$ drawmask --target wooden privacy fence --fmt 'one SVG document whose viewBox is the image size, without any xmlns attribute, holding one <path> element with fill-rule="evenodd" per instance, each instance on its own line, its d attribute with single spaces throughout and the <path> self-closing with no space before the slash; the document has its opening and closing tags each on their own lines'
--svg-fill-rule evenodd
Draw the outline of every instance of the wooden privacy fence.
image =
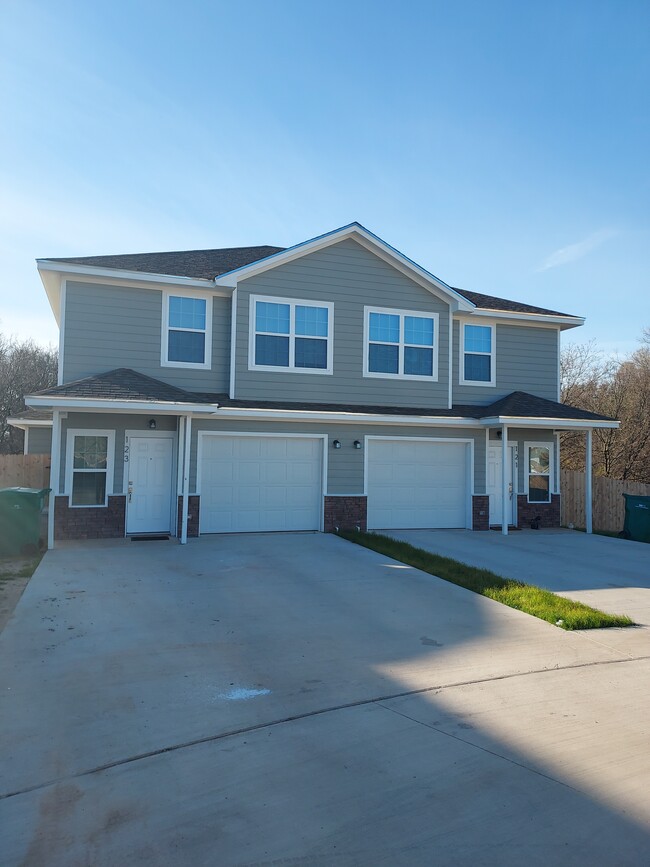
<svg viewBox="0 0 650 867">
<path fill-rule="evenodd" d="M 32 454 L 34 455 L 11 454 L 9 455 L 0 455 L 0 489 L 15 486 L 38 488 L 44 488 L 49 487 L 50 469 L 50 455 Z"/>
<path fill-rule="evenodd" d="M 600 531 L 618 532 L 623 529 L 625 508 L 623 493 L 646 496 L 650 496 L 650 485 L 638 482 L 624 481 L 603 477 L 593 477 L 593 529 Z M 561 470 L 561 505 L 563 525 L 572 524 L 577 527 L 584 528 L 586 523 L 585 512 L 585 473 L 566 470 Z"/>
</svg>

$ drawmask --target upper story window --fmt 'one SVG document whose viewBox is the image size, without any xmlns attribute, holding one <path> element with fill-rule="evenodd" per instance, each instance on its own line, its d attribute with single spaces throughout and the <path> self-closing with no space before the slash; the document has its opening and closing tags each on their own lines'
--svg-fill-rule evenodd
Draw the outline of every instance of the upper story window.
<svg viewBox="0 0 650 867">
<path fill-rule="evenodd" d="M 209 368 L 211 361 L 211 297 L 201 297 L 163 293 L 163 324 L 161 364 L 167 366 L 197 368 Z"/>
<path fill-rule="evenodd" d="M 525 443 L 526 463 L 526 491 L 529 502 L 550 502 L 552 492 L 553 460 L 552 444 L 546 443 Z"/>
<path fill-rule="evenodd" d="M 496 385 L 495 344 L 495 328 L 494 324 L 482 325 L 468 324 L 461 322 L 460 327 L 461 332 L 460 349 L 460 384 L 467 384 L 483 386 L 492 386 Z"/>
<path fill-rule="evenodd" d="M 112 489 L 112 471 L 114 448 L 114 431 L 100 430 L 68 430 L 66 466 L 67 470 L 66 489 L 69 495 L 70 505 L 74 507 L 106 506 Z"/>
<path fill-rule="evenodd" d="M 438 313 L 424 314 L 420 312 L 365 307 L 364 376 L 370 377 L 438 380 L 438 355 L 437 351 L 438 329 Z"/>
<path fill-rule="evenodd" d="M 289 371 L 311 373 L 332 373 L 333 347 L 332 332 L 333 304 L 326 302 L 299 301 L 265 296 L 251 296 L 249 352 L 249 368 L 271 371 Z"/>
</svg>

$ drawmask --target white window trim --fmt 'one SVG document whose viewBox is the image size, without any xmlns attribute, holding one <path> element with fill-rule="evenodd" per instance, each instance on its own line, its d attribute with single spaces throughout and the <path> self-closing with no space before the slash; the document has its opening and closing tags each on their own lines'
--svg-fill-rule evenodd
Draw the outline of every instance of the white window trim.
<svg viewBox="0 0 650 867">
<path fill-rule="evenodd" d="M 213 320 L 212 309 L 212 296 L 204 292 L 199 292 L 180 289 L 176 290 L 163 290 L 162 295 L 161 360 L 161 367 L 167 367 L 193 369 L 211 369 L 212 336 L 212 324 Z M 173 328 L 172 330 L 188 331 L 205 334 L 205 349 L 204 362 L 184 362 L 168 360 L 168 333 L 170 329 L 169 322 L 169 301 L 170 297 L 187 297 L 206 301 L 206 326 L 205 331 L 198 329 L 189 329 Z"/>
<path fill-rule="evenodd" d="M 524 444 L 524 489 L 528 502 L 534 505 L 540 505 L 547 504 L 552 502 L 552 496 L 556 493 L 554 449 L 554 443 L 551 441 L 526 441 Z M 530 458 L 530 448 L 537 447 L 547 448 L 549 452 L 549 470 L 548 474 L 549 480 L 549 499 L 544 501 L 537 500 L 531 501 L 529 494 Z"/>
<path fill-rule="evenodd" d="M 248 369 L 256 371 L 309 374 L 333 375 L 333 369 L 334 304 L 330 302 L 262 295 L 251 295 L 249 301 L 249 338 Z M 289 305 L 290 309 L 290 323 L 288 335 L 281 335 L 269 332 L 270 336 L 281 336 L 289 338 L 289 366 L 277 366 L 256 364 L 255 359 L 256 313 L 256 301 Z M 309 368 L 295 367 L 295 339 L 304 335 L 295 335 L 295 306 L 302 306 L 324 308 L 328 309 L 328 333 L 327 338 L 313 338 L 327 340 L 327 368 Z M 308 335 L 304 336 L 309 339 Z"/>
<path fill-rule="evenodd" d="M 496 323 L 488 321 L 472 322 L 462 318 L 459 322 L 460 333 L 459 348 L 459 385 L 464 385 L 482 387 L 496 387 Z M 465 332 L 465 325 L 474 325 L 480 327 L 489 327 L 491 330 L 491 353 L 470 353 L 473 354 L 488 355 L 491 359 L 491 381 L 486 381 L 466 380 L 464 376 Z"/>
<path fill-rule="evenodd" d="M 68 429 L 66 436 L 66 468 L 65 493 L 68 497 L 68 508 L 82 509 L 93 508 L 105 508 L 108 504 L 108 497 L 113 494 L 114 476 L 115 431 L 104 429 Z M 106 487 L 105 500 L 103 504 L 83 505 L 72 505 L 73 477 L 73 472 L 99 472 L 104 470 L 74 470 L 73 464 L 74 442 L 76 436 L 107 436 L 107 448 Z"/>
<path fill-rule="evenodd" d="M 399 308 L 388 308 L 373 306 L 364 306 L 364 321 L 363 378 L 394 379 L 427 382 L 438 382 L 439 332 L 439 316 L 437 312 L 406 310 Z M 402 372 L 395 374 L 369 371 L 369 317 L 371 313 L 394 315 L 400 316 L 400 339 L 399 344 L 376 341 L 371 342 L 385 345 L 398 346 L 398 370 L 403 372 L 404 364 L 404 346 L 413 346 L 417 348 L 432 348 L 433 355 L 432 375 L 424 375 L 406 374 Z M 405 344 L 403 323 L 406 316 L 433 319 L 434 325 L 433 347 L 420 346 L 416 344 Z"/>
</svg>

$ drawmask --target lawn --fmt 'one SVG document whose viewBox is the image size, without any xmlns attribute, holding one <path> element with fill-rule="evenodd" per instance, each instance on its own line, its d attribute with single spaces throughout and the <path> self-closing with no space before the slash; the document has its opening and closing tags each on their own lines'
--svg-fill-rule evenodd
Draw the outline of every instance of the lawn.
<svg viewBox="0 0 650 867">
<path fill-rule="evenodd" d="M 555 594 L 550 591 L 514 580 L 504 578 L 488 570 L 474 567 L 453 559 L 447 558 L 381 534 L 346 531 L 339 531 L 341 537 L 420 570 L 539 618 L 567 630 L 590 629 L 634 626 L 633 621 L 625 615 L 612 615 Z"/>
<path fill-rule="evenodd" d="M 44 555 L 41 553 L 27 558 L 23 557 L 15 558 L 0 558 L 0 632 L 4 626 L 11 616 L 28 582 Z"/>
</svg>

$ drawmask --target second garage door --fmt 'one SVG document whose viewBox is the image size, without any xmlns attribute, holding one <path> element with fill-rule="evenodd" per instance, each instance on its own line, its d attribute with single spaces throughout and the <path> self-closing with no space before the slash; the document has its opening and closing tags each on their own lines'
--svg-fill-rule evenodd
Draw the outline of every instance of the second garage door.
<svg viewBox="0 0 650 867">
<path fill-rule="evenodd" d="M 201 438 L 200 459 L 200 533 L 316 530 L 320 528 L 322 507 L 322 439 L 308 437 L 254 436 L 227 436 L 203 434 Z"/>
<path fill-rule="evenodd" d="M 429 441 L 368 439 L 367 487 L 368 501 L 368 529 L 431 528 L 466 528 L 467 520 L 469 494 L 467 453 L 469 446 L 463 442 L 455 443 Z"/>
</svg>

